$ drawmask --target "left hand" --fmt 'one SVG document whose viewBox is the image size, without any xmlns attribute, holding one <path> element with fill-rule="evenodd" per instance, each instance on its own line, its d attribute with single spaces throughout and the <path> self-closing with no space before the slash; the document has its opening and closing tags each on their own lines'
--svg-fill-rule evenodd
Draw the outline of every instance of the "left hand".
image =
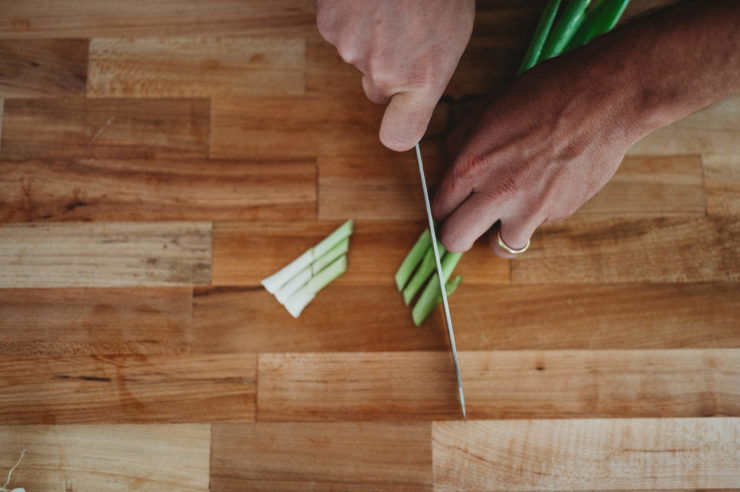
<svg viewBox="0 0 740 492">
<path fill-rule="evenodd" d="M 502 241 L 511 248 L 518 249 L 524 247 L 539 224 L 568 217 L 602 188 L 615 172 L 629 147 L 643 134 L 630 102 L 632 91 L 630 83 L 617 87 L 594 78 L 587 65 L 580 65 L 571 57 L 565 60 L 555 59 L 527 72 L 504 93 L 490 102 L 469 135 L 452 134 L 449 143 L 464 141 L 459 150 L 450 148 L 457 157 L 442 181 L 433 200 L 433 212 L 437 220 L 444 221 L 441 232 L 441 241 L 449 251 L 459 252 L 469 250 L 475 241 L 499 221 Z M 495 253 L 504 258 L 513 257 L 498 247 L 494 230 L 489 241 Z"/>
</svg>

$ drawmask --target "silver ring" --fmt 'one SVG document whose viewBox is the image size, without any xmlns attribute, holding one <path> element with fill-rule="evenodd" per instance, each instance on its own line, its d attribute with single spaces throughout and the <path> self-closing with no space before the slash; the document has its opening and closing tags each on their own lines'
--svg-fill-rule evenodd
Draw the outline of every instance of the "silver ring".
<svg viewBox="0 0 740 492">
<path fill-rule="evenodd" d="M 530 240 L 527 241 L 526 245 L 518 249 L 512 248 L 506 244 L 502 239 L 500 233 L 500 227 L 497 232 L 497 245 L 503 250 L 508 253 L 513 255 L 517 255 L 523 253 L 527 250 L 530 245 Z"/>
</svg>

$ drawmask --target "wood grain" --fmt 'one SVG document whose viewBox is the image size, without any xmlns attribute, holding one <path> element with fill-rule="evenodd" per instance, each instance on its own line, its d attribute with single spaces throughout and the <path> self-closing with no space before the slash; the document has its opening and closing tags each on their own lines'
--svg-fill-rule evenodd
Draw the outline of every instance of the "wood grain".
<svg viewBox="0 0 740 492">
<path fill-rule="evenodd" d="M 319 158 L 319 219 L 335 219 L 350 216 L 360 219 L 425 219 L 425 213 L 417 169 L 409 164 L 409 155 L 397 154 L 388 159 L 369 159 L 363 156 Z M 704 215 L 705 207 L 701 159 L 697 156 L 628 156 L 610 182 L 577 212 L 578 215 L 621 216 L 639 216 Z M 428 180 L 432 185 L 440 181 L 446 167 L 440 143 L 430 142 L 422 148 Z"/>
<path fill-rule="evenodd" d="M 63 158 L 107 157 L 114 158 L 192 158 L 205 157 L 207 152 L 209 116 L 209 102 L 204 99 L 109 99 L 55 98 L 51 99 L 10 99 L 6 101 L 4 111 L 4 125 L 0 158 L 8 159 Z"/>
<path fill-rule="evenodd" d="M 120 423 L 155 423 L 237 421 L 245 422 L 255 420 L 256 358 L 253 354 L 233 354 L 229 355 L 141 355 L 53 357 L 23 357 L 9 356 L 0 358 L 0 379 L 3 383 L 0 393 L 0 424 Z"/>
<path fill-rule="evenodd" d="M 319 201 L 318 214 L 320 219 L 338 220 L 347 217 L 358 219 L 389 219 L 393 220 L 416 219 L 426 219 L 418 169 L 414 162 L 414 157 L 408 153 L 395 153 L 387 158 L 378 158 L 366 156 L 338 157 L 325 157 L 318 160 L 319 173 L 318 188 Z M 432 141 L 422 145 L 426 178 L 429 186 L 433 186 L 441 180 L 445 167 L 440 142 Z"/>
<path fill-rule="evenodd" d="M 603 189 L 577 211 L 577 215 L 613 215 L 623 217 L 637 217 L 647 215 L 671 216 L 675 215 L 690 216 L 701 216 L 705 214 L 704 189 L 702 175 L 702 160 L 697 156 L 688 155 L 684 156 L 627 156 L 616 173 Z"/>
<path fill-rule="evenodd" d="M 363 156 L 371 163 L 383 159 L 390 159 L 395 153 L 381 146 L 378 136 L 378 130 L 384 110 L 382 106 L 371 103 L 361 95 L 343 97 L 330 93 L 319 95 L 310 95 L 300 98 L 275 97 L 249 98 L 217 98 L 212 101 L 211 113 L 210 156 L 216 158 L 281 158 L 327 156 Z M 447 127 L 446 104 L 440 104 L 435 112 L 426 135 L 430 139 L 437 137 Z M 409 163 L 413 163 L 413 156 L 408 154 Z"/>
<path fill-rule="evenodd" d="M 484 286 L 464 283 L 450 299 L 456 330 L 458 349 L 467 350 L 617 349 L 714 348 L 740 347 L 740 330 L 736 327 L 740 313 L 740 293 L 734 283 L 693 284 L 539 285 Z M 294 319 L 263 289 L 256 287 L 199 288 L 194 292 L 192 350 L 209 353 L 260 352 L 371 352 L 417 350 L 447 350 L 446 327 L 441 313 L 430 317 L 422 328 L 415 328 L 410 317 L 410 308 L 406 307 L 395 290 L 386 286 L 337 286 L 329 287 L 313 301 L 299 319 Z"/>
<path fill-rule="evenodd" d="M 125 159 L 50 159 L 26 161 L 0 161 L 0 222 L 47 221 L 137 221 L 160 220 L 291 220 L 315 218 L 317 201 L 315 182 L 317 171 L 313 160 L 283 161 L 217 160 Z"/>
<path fill-rule="evenodd" d="M 740 216 L 740 155 L 716 154 L 708 154 L 703 157 L 704 180 L 706 191 L 706 202 L 708 215 L 725 216 Z"/>
<path fill-rule="evenodd" d="M 115 37 L 127 37 L 229 35 L 269 36 L 282 37 L 315 32 L 315 3 L 310 0 L 252 0 L 245 2 L 238 0 L 210 0 L 205 3 L 199 0 L 156 0 L 126 4 L 113 0 L 99 0 L 92 2 L 85 0 L 0 0 L 0 11 L 4 14 L 0 22 L 0 38 Z"/>
<path fill-rule="evenodd" d="M 420 329 L 415 327 L 411 318 L 411 309 L 403 304 L 400 294 L 388 286 L 361 286 L 329 285 L 306 309 L 299 319 L 295 319 L 264 289 L 257 287 L 231 287 L 199 288 L 194 292 L 192 351 L 210 353 L 259 352 L 316 352 L 349 351 L 444 350 L 447 345 L 446 327 L 441 319 L 434 316 Z"/>
<path fill-rule="evenodd" d="M 211 461 L 211 490 L 215 492 L 253 490 L 275 491 L 286 490 L 349 490 L 353 491 L 402 490 L 432 490 L 431 432 L 429 423 L 409 423 L 364 423 L 286 423 L 218 424 L 213 426 Z"/>
<path fill-rule="evenodd" d="M 89 81 L 87 91 L 89 97 L 199 97 L 222 96 L 269 96 L 300 95 L 304 93 L 305 43 L 303 39 L 274 39 L 218 37 L 201 37 L 197 38 L 113 38 L 93 39 L 90 44 Z"/>
<path fill-rule="evenodd" d="M 633 146 L 629 152 L 632 154 L 653 155 L 700 154 L 707 153 L 740 154 L 740 95 L 714 104 L 709 107 L 654 132 Z"/>
<path fill-rule="evenodd" d="M 201 424 L 173 424 L 169 425 L 62 425 L 0 426 L 0 470 L 5 481 L 5 472 L 15 463 L 24 448 L 28 453 L 13 474 L 12 486 L 22 487 L 30 491 L 54 491 L 101 490 L 120 492 L 135 490 L 204 492 L 208 490 L 210 426 Z"/>
<path fill-rule="evenodd" d="M 740 374 L 740 349 L 699 350 L 527 351 L 461 352 L 461 364 L 469 418 L 682 417 L 725 415 L 734 416 L 740 414 L 740 389 L 736 382 Z M 435 420 L 459 417 L 455 381 L 449 354 L 445 352 L 391 352 L 387 353 L 261 354 L 258 363 L 258 421 L 408 420 Z"/>
<path fill-rule="evenodd" d="M 38 224 L 0 226 L 0 288 L 163 286 L 202 284 L 208 283 L 210 278 L 211 238 L 211 223 L 170 222 L 166 223 L 125 223 L 91 224 L 80 223 L 37 225 Z"/>
<path fill-rule="evenodd" d="M 88 40 L 80 39 L 51 39 L 49 40 L 0 40 L 0 59 L 3 63 L 0 67 L 0 97 L 59 97 L 84 95 L 87 76 Z"/>
<path fill-rule="evenodd" d="M 740 330 L 737 323 L 740 318 L 740 291 L 735 283 L 560 285 L 509 285 L 487 286 L 463 283 L 450 299 L 456 329 L 457 347 L 464 350 L 605 349 L 740 348 Z M 434 334 L 424 330 L 428 337 Z"/>
<path fill-rule="evenodd" d="M 439 422 L 433 423 L 434 490 L 496 490 L 519 491 L 546 490 L 558 491 L 589 490 L 660 490 L 735 489 L 740 482 L 740 470 L 737 466 L 737 443 L 740 438 L 740 418 L 717 418 L 713 419 L 624 419 Z"/>
<path fill-rule="evenodd" d="M 138 288 L 134 289 L 9 289 L 0 293 L 0 355 L 20 355 L 151 354 L 183 353 L 190 350 L 192 292 L 190 288 Z"/>
<path fill-rule="evenodd" d="M 341 221 L 321 221 L 317 222 L 250 223 L 238 222 L 216 223 L 214 227 L 213 262 L 213 285 L 258 286 L 260 281 L 284 266 L 310 247 L 314 245 L 340 225 Z M 422 222 L 380 221 L 360 221 L 355 223 L 354 232 L 350 239 L 349 263 L 348 272 L 337 280 L 338 285 L 386 285 L 394 290 L 393 275 L 425 226 Z M 509 270 L 507 262 L 494 256 L 488 247 L 482 242 L 467 253 L 455 271 L 464 277 L 466 283 L 507 283 L 509 279 Z"/>
<path fill-rule="evenodd" d="M 529 251 L 511 263 L 512 283 L 583 283 L 737 281 L 740 277 L 740 253 L 736 247 L 740 230 L 740 222 L 734 218 L 672 218 L 662 217 L 646 219 L 606 219 L 583 217 L 543 226 L 535 234 Z"/>
</svg>

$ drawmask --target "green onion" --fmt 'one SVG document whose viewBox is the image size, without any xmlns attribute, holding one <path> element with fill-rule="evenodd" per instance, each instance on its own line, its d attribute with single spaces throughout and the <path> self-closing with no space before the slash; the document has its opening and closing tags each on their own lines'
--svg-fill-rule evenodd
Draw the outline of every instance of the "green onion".
<svg viewBox="0 0 740 492">
<path fill-rule="evenodd" d="M 399 291 L 403 290 L 412 274 L 421 261 L 425 253 L 431 244 L 431 235 L 429 230 L 425 229 L 405 258 L 395 274 L 395 281 Z"/>
<path fill-rule="evenodd" d="M 411 279 L 403 290 L 403 298 L 406 305 L 408 306 L 413 298 L 421 288 L 424 283 L 436 268 L 436 263 L 433 250 L 430 240 L 430 245 L 427 249 L 421 263 Z M 437 245 L 441 260 L 443 260 L 446 250 L 438 240 Z"/>
<path fill-rule="evenodd" d="M 562 53 L 579 28 L 584 19 L 586 11 L 590 0 L 571 0 L 566 7 L 563 13 L 552 29 L 542 50 L 541 56 L 539 62 L 558 55 Z"/>
<path fill-rule="evenodd" d="M 342 255 L 312 278 L 302 287 L 292 295 L 284 304 L 289 313 L 296 318 L 299 317 L 304 308 L 313 300 L 316 294 L 330 283 L 341 275 L 346 272 L 347 266 L 347 255 Z"/>
<path fill-rule="evenodd" d="M 295 260 L 276 273 L 261 282 L 268 292 L 274 294 L 294 277 L 335 246 L 337 243 L 350 236 L 353 230 L 353 220 L 348 220 L 332 233 L 314 247 L 310 248 Z"/>
<path fill-rule="evenodd" d="M 281 304 L 285 304 L 288 299 L 301 287 L 308 282 L 311 278 L 348 251 L 349 243 L 349 238 L 345 238 L 338 243 L 331 249 L 299 273 L 277 291 L 274 295 Z"/>
<path fill-rule="evenodd" d="M 574 49 L 587 43 L 594 38 L 611 30 L 618 22 L 628 5 L 630 0 L 605 0 L 594 9 L 587 14 L 585 19 L 580 27 L 567 46 L 566 51 Z"/>
<path fill-rule="evenodd" d="M 536 64 L 540 57 L 542 50 L 552 26 L 562 0 L 550 0 L 543 11 L 538 22 L 534 35 L 518 71 L 517 74 L 520 74 L 532 67 Z"/>
<path fill-rule="evenodd" d="M 427 283 L 424 289 L 412 311 L 412 316 L 414 323 L 418 326 L 424 321 L 441 299 L 441 294 L 439 286 L 439 278 L 436 272 Z M 441 261 L 442 273 L 445 283 L 449 277 L 462 256 L 462 253 L 456 253 L 448 252 Z"/>
</svg>

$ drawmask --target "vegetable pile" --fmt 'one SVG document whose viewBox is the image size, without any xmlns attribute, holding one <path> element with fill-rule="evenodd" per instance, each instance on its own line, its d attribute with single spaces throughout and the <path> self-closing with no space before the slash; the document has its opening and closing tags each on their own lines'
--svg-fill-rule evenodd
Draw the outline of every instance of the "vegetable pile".
<svg viewBox="0 0 740 492">
<path fill-rule="evenodd" d="M 412 311 L 412 318 L 416 326 L 420 325 L 428 316 L 436 305 L 442 301 L 435 261 L 430 231 L 425 229 L 405 258 L 395 275 L 395 282 L 398 289 L 403 295 L 404 302 L 408 306 L 424 284 L 425 286 Z M 447 281 L 463 254 L 448 252 L 438 241 L 437 245 L 444 277 Z M 452 294 L 462 280 L 462 276 L 458 276 L 453 280 L 445 283 L 445 289 L 448 296 Z"/>
<path fill-rule="evenodd" d="M 348 220 L 332 233 L 316 245 L 305 252 L 289 264 L 271 276 L 262 280 L 262 284 L 288 311 L 292 316 L 297 318 L 308 304 L 314 299 L 318 292 L 344 273 L 347 268 L 347 253 L 349 246 L 349 237 L 353 230 L 353 221 Z"/>
</svg>

